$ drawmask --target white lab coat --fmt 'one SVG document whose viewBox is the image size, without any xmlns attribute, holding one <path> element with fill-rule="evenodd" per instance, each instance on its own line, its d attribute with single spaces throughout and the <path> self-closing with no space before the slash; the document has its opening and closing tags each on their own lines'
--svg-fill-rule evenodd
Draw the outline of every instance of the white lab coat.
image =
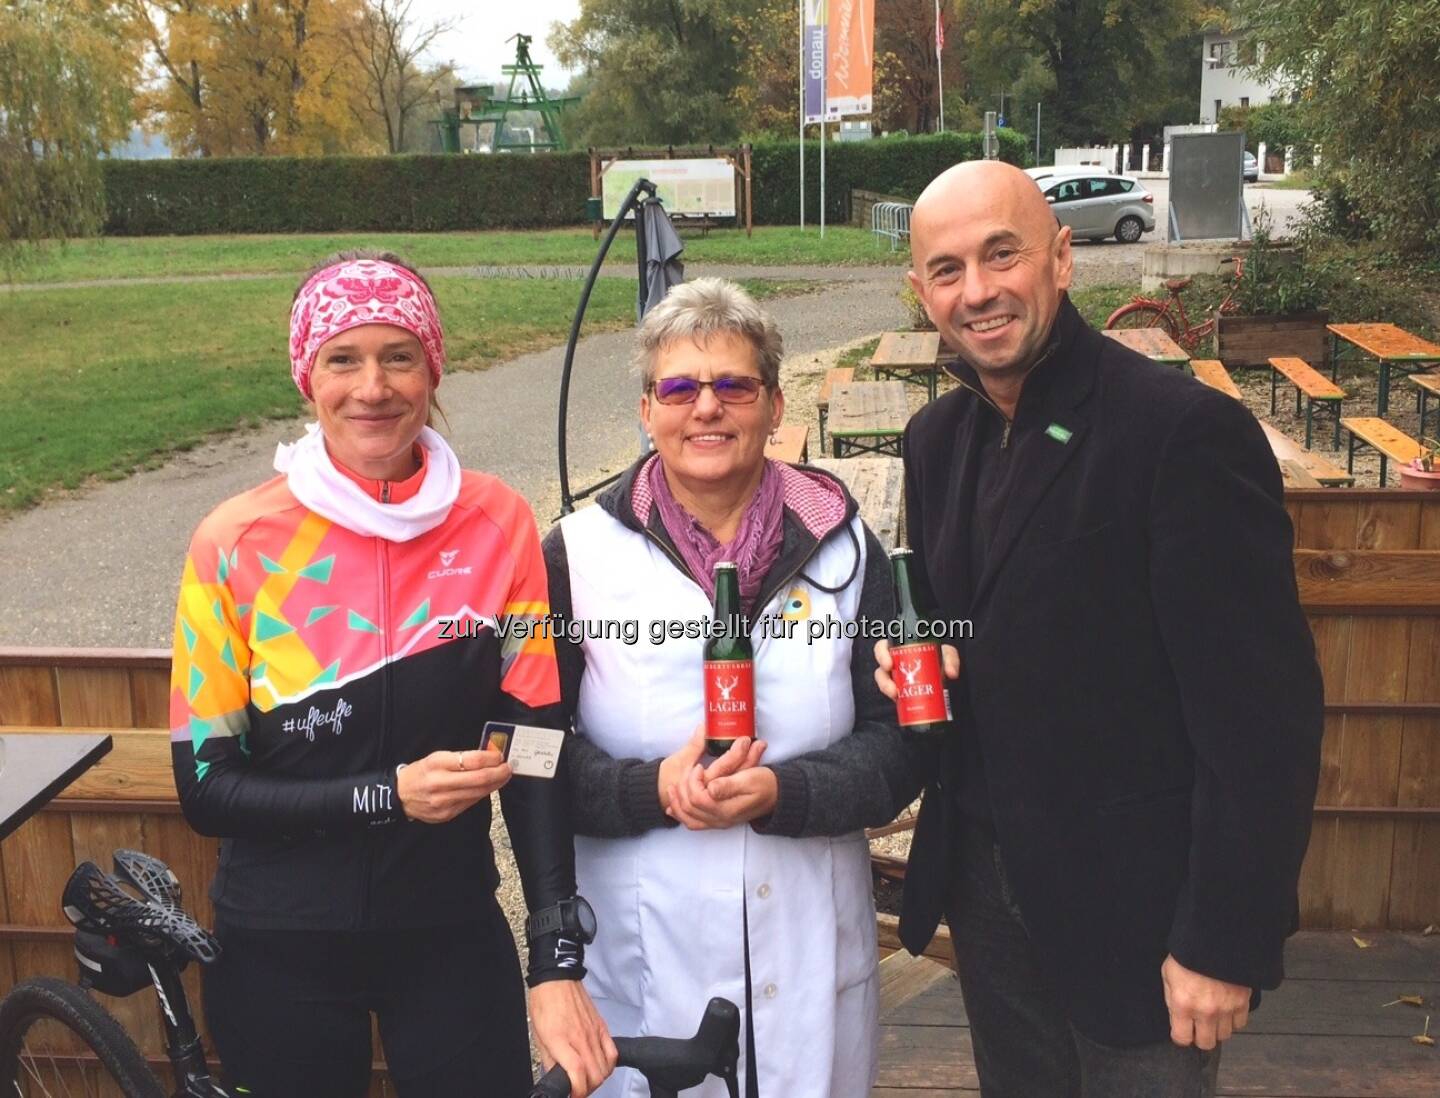
<svg viewBox="0 0 1440 1098">
<path fill-rule="evenodd" d="M 874 1083 L 879 1038 L 876 930 L 867 842 L 860 831 L 836 838 L 767 836 L 740 825 L 720 832 L 667 828 L 624 839 L 576 837 L 578 886 L 598 913 L 599 937 L 586 951 L 586 987 L 615 1035 L 690 1036 L 711 996 L 727 997 L 742 1008 L 741 1079 L 745 1078 L 744 918 L 748 917 L 758 1088 L 764 1098 L 865 1098 Z M 586 639 L 576 730 L 614 757 L 660 759 L 681 747 L 702 718 L 701 668 L 703 639 L 649 641 L 650 622 L 711 618 L 710 600 L 647 535 L 627 528 L 597 506 L 563 519 L 575 620 L 640 620 L 639 644 Z M 763 612 L 798 620 L 790 638 L 754 634 L 757 732 L 767 741 L 766 762 L 775 763 L 831 744 L 850 733 L 855 718 L 849 655 L 852 639 L 808 639 L 808 620 L 855 621 L 864 571 L 864 531 L 857 517 L 850 522 L 854 538 L 837 526 L 801 570 L 819 584 L 843 589 L 831 595 L 798 575 L 775 595 Z M 621 1070 L 598 1093 L 605 1098 L 640 1098 L 647 1093 L 638 1073 Z M 722 1098 L 725 1087 L 714 1078 L 687 1095 Z"/>
</svg>

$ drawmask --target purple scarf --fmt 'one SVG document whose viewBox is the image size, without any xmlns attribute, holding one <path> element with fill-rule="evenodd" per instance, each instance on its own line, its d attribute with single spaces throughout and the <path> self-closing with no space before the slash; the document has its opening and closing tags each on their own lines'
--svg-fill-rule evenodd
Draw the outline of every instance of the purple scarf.
<svg viewBox="0 0 1440 1098">
<path fill-rule="evenodd" d="M 759 487 L 743 514 L 735 538 L 724 546 L 674 498 L 664 473 L 662 462 L 657 457 L 648 468 L 648 483 L 663 524 L 693 577 L 706 592 L 713 604 L 715 594 L 714 563 L 731 559 L 737 563 L 742 602 L 747 612 L 751 610 L 765 576 L 780 554 L 784 537 L 783 513 L 784 490 L 782 477 L 774 462 L 767 459 Z"/>
</svg>

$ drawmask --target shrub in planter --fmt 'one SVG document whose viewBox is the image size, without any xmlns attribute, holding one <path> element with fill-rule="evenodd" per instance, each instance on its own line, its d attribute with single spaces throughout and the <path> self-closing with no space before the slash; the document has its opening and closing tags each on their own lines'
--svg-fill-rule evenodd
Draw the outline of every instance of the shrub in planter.
<svg viewBox="0 0 1440 1098">
<path fill-rule="evenodd" d="M 1306 264 L 1303 253 L 1297 261 L 1290 248 L 1277 245 L 1271 235 L 1268 215 L 1262 212 L 1256 222 L 1251 246 L 1245 256 L 1243 276 L 1235 293 L 1236 313 L 1218 316 L 1215 331 L 1215 355 L 1228 367 L 1265 365 L 1271 356 L 1296 356 L 1317 367 L 1325 361 L 1328 345 L 1326 327 L 1330 317 L 1321 307 L 1326 297 L 1315 270 Z"/>
</svg>

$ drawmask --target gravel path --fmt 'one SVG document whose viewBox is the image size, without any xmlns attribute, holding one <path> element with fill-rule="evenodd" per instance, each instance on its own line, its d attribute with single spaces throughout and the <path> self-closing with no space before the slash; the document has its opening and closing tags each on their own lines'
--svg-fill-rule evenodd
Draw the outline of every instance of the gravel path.
<svg viewBox="0 0 1440 1098">
<path fill-rule="evenodd" d="M 162 467 L 61 497 L 0 523 L 0 561 L 5 561 L 5 579 L 0 596 L 0 644 L 167 647 L 172 639 L 174 599 L 186 544 L 199 519 L 222 500 L 270 477 L 275 444 L 300 436 L 302 420 L 274 423 L 194 449 Z M 478 371 L 447 376 L 440 393 L 451 427 L 450 439 L 465 466 L 494 472 L 520 490 L 533 504 L 543 530 L 558 513 L 559 491 L 555 453 L 558 394 L 563 346 Z M 581 341 L 572 382 L 569 439 L 572 485 L 578 488 L 622 467 L 638 452 L 637 383 L 630 371 L 632 332 L 593 335 Z M 895 269 L 858 269 L 823 292 L 778 299 L 770 303 L 792 354 L 806 354 L 905 323 L 895 291 L 901 274 Z M 790 277 L 804 277 L 806 269 L 785 268 Z"/>
</svg>

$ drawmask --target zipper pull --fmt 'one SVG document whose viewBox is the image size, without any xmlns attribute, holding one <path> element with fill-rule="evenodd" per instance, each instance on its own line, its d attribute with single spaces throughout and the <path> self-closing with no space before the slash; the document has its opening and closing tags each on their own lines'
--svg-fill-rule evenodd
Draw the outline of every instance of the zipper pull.
<svg viewBox="0 0 1440 1098">
<path fill-rule="evenodd" d="M 391 487 L 391 481 L 382 482 L 380 502 L 387 503 L 390 501 Z M 1007 432 L 1008 435 L 1008 427 Z"/>
<path fill-rule="evenodd" d="M 1007 448 L 1013 425 L 1013 420 L 1006 419 L 1002 435 L 1002 441 L 1001 448 L 1002 450 Z"/>
</svg>

